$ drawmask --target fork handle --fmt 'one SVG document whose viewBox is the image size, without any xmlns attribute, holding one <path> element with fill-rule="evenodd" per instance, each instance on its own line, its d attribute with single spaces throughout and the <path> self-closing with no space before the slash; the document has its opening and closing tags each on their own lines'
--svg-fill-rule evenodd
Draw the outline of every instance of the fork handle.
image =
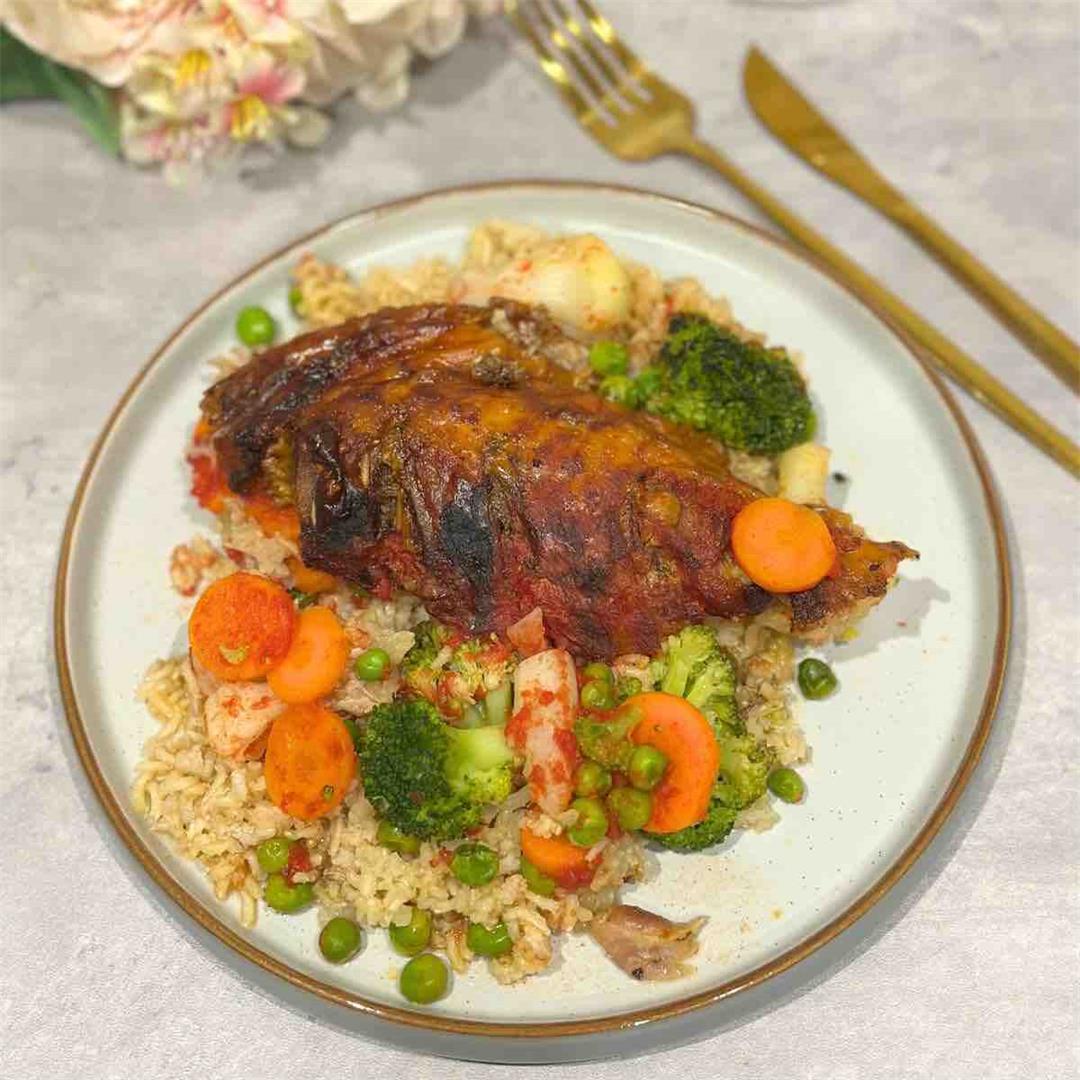
<svg viewBox="0 0 1080 1080">
<path fill-rule="evenodd" d="M 719 151 L 696 137 L 688 136 L 672 147 L 677 151 L 686 153 L 717 171 L 765 214 L 828 267 L 846 284 L 880 310 L 926 353 L 932 362 L 1006 423 L 1076 476 L 1080 477 L 1080 448 L 1065 435 L 1030 408 L 972 358 L 775 197 L 744 173 Z"/>
</svg>

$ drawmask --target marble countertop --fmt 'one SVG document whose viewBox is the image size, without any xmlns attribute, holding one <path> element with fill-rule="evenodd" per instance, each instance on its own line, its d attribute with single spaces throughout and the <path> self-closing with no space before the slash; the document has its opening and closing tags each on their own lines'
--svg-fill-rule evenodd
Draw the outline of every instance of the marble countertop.
<svg viewBox="0 0 1080 1080">
<path fill-rule="evenodd" d="M 573 126 L 541 79 L 490 30 L 425 72 L 403 111 L 377 119 L 343 107 L 329 145 L 316 155 L 291 155 L 267 170 L 181 191 L 102 156 L 61 109 L 47 104 L 7 108 L 0 116 L 0 213 L 4 285 L 0 297 L 0 505 L 3 511 L 0 791 L 8 812 L 0 854 L 0 1074 L 27 1077 L 285 1077 L 304 1059 L 306 1075 L 466 1078 L 511 1075 L 511 1070 L 413 1057 L 328 1030 L 249 991 L 167 920 L 109 852 L 73 777 L 53 688 L 49 633 L 51 583 L 64 514 L 90 443 L 136 369 L 178 321 L 221 284 L 301 231 L 366 205 L 439 186 L 488 179 L 547 176 L 634 183 L 758 219 L 756 212 L 709 173 L 676 158 L 631 168 L 608 157 Z M 1076 402 L 964 292 L 892 227 L 787 155 L 753 120 L 738 89 L 741 53 L 751 40 L 764 45 L 893 180 L 1073 336 L 1080 334 L 1078 127 L 1080 16 L 1074 0 L 823 0 L 604 1 L 618 27 L 698 102 L 702 131 L 1055 422 L 1077 434 Z M 1017 587 L 1013 666 L 997 734 L 951 847 L 926 868 L 927 883 L 902 919 L 826 982 L 736 1030 L 648 1058 L 551 1070 L 582 1077 L 850 1077 L 1051 1078 L 1080 1076 L 1078 716 L 1078 500 L 1075 482 L 987 413 L 962 396 L 1007 504 Z"/>
</svg>

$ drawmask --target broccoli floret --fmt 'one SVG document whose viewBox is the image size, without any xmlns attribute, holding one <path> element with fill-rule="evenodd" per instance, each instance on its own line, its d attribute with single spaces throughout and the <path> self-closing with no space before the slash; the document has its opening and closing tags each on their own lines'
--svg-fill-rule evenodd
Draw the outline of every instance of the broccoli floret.
<svg viewBox="0 0 1080 1080">
<path fill-rule="evenodd" d="M 469 729 L 446 726 L 450 741 L 445 766 L 446 777 L 454 792 L 474 804 L 499 804 L 511 794 L 512 755 L 505 738 L 504 728 L 497 726 L 487 726 Z"/>
<path fill-rule="evenodd" d="M 714 845 L 725 839 L 731 831 L 739 811 L 765 794 L 767 777 L 773 763 L 773 754 L 749 735 L 736 733 L 722 724 L 715 728 L 720 758 L 720 769 L 706 816 L 701 822 L 671 834 L 654 834 L 652 838 L 669 849 L 682 852 L 697 851 Z"/>
<path fill-rule="evenodd" d="M 680 852 L 689 852 L 698 851 L 716 845 L 725 839 L 733 829 L 738 811 L 714 798 L 710 803 L 706 816 L 701 822 L 673 833 L 665 834 L 653 834 L 652 838 L 666 848 Z"/>
<path fill-rule="evenodd" d="M 701 710 L 712 723 L 719 751 L 719 772 L 706 816 L 701 822 L 675 833 L 654 835 L 654 839 L 665 847 L 682 852 L 700 850 L 720 842 L 731 832 L 737 813 L 765 793 L 768 773 L 773 763 L 773 754 L 744 730 L 738 715 L 735 700 L 737 670 L 734 658 L 720 644 L 715 631 L 707 625 L 691 625 L 666 640 L 660 655 L 650 663 L 650 673 L 656 680 L 658 689 L 684 697 Z"/>
<path fill-rule="evenodd" d="M 603 380 L 600 392 L 629 406 L 637 407 L 707 432 L 731 448 L 763 454 L 776 454 L 813 437 L 816 419 L 803 380 L 785 350 L 746 341 L 697 314 L 681 313 L 672 317 L 657 361 L 628 383 Z"/>
<path fill-rule="evenodd" d="M 486 638 L 470 638 L 455 647 L 447 666 L 448 670 L 458 676 L 456 687 L 458 694 L 476 700 L 509 678 L 516 663 L 516 654 L 493 635 Z"/>
<path fill-rule="evenodd" d="M 735 702 L 736 664 L 729 651 L 721 646 L 715 630 L 706 625 L 691 625 L 665 640 L 661 654 L 650 663 L 650 673 L 658 690 L 686 698 L 715 724 L 735 729 L 738 724 Z"/>
<path fill-rule="evenodd" d="M 438 671 L 436 664 L 441 653 L 451 637 L 451 630 L 434 620 L 426 620 L 414 628 L 415 641 L 403 658 L 401 664 L 401 673 L 404 684 L 415 692 L 431 700 L 435 700 L 435 688 Z"/>
<path fill-rule="evenodd" d="M 408 688 L 437 705 L 445 715 L 456 717 L 510 677 L 517 656 L 496 637 L 463 639 L 449 628 L 429 619 L 415 629 L 416 640 L 403 659 L 401 667 L 403 681 Z"/>
<path fill-rule="evenodd" d="M 415 642 L 402 659 L 401 668 L 403 673 L 423 667 L 430 667 L 435 661 L 442 648 L 450 640 L 451 632 L 448 628 L 433 620 L 427 620 L 414 627 Z"/>
<path fill-rule="evenodd" d="M 755 801 L 765 792 L 767 776 L 774 762 L 772 753 L 763 745 L 751 736 L 717 728 L 717 740 L 719 749 L 720 765 L 718 778 L 713 798 L 736 810 L 741 810 Z"/>
<path fill-rule="evenodd" d="M 460 837 L 481 823 L 484 804 L 503 801 L 510 793 L 513 759 L 501 728 L 458 729 L 447 724 L 429 702 L 415 698 L 379 705 L 368 714 L 362 735 L 359 756 L 365 793 L 377 813 L 403 832 L 420 838 L 449 839 Z"/>
</svg>

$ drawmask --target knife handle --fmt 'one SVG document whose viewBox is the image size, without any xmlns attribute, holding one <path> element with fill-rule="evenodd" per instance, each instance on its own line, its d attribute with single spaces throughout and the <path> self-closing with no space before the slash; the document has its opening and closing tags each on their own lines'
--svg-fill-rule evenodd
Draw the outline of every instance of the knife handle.
<svg viewBox="0 0 1080 1080">
<path fill-rule="evenodd" d="M 1076 476 L 1080 476 L 1080 448 L 1065 435 L 1026 405 L 985 369 L 781 202 L 744 173 L 719 151 L 690 133 L 673 144 L 673 149 L 686 153 L 715 170 L 792 237 L 812 253 L 846 284 L 881 311 L 927 354 L 931 361 L 1004 421 Z"/>
<path fill-rule="evenodd" d="M 908 233 L 926 250 L 935 257 L 1023 343 L 1075 392 L 1080 392 L 1080 348 L 1062 331 L 1028 303 L 1017 293 L 899 192 L 894 190 L 893 200 L 873 204 Z"/>
</svg>

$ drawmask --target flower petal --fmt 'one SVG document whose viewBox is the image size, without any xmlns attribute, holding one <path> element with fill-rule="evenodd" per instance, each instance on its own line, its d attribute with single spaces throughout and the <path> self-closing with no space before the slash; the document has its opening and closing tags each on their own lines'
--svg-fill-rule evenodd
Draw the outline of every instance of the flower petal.
<svg viewBox="0 0 1080 1080">
<path fill-rule="evenodd" d="M 285 129 L 285 136 L 291 144 L 303 149 L 312 149 L 325 141 L 330 129 L 330 121 L 326 114 L 317 109 L 303 105 L 290 108 L 290 116 Z"/>
</svg>

